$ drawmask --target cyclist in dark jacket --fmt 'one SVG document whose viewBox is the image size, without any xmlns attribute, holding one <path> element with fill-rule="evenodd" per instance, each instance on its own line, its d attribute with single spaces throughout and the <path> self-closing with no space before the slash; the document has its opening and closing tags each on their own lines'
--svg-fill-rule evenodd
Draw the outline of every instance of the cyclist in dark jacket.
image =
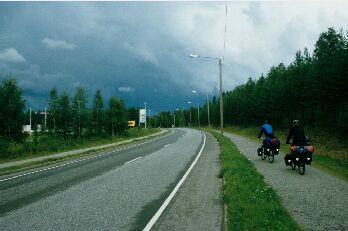
<svg viewBox="0 0 348 231">
<path fill-rule="evenodd" d="M 306 138 L 304 130 L 300 125 L 300 124 L 299 120 L 294 120 L 293 122 L 293 126 L 289 131 L 289 133 L 287 137 L 286 144 L 291 144 L 289 143 L 290 139 L 292 139 L 292 143 L 291 146 L 305 146 L 306 144 Z"/>
</svg>

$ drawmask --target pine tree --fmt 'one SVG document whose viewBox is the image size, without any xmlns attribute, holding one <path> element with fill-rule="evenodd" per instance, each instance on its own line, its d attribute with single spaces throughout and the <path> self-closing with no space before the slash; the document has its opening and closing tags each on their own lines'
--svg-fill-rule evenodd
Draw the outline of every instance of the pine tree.
<svg viewBox="0 0 348 231">
<path fill-rule="evenodd" d="M 57 120 L 57 129 L 58 127 L 60 133 L 64 136 L 65 140 L 71 133 L 72 129 L 71 124 L 72 126 L 72 122 L 70 98 L 68 92 L 64 91 L 61 96 L 60 96 L 58 101 Z"/>
<path fill-rule="evenodd" d="M 101 135 L 104 131 L 104 126 L 103 126 L 105 121 L 104 120 L 104 105 L 102 96 L 100 90 L 97 90 L 95 95 L 93 103 L 92 116 L 92 133 L 95 135 Z"/>
<path fill-rule="evenodd" d="M 88 119 L 87 97 L 84 88 L 81 86 L 79 86 L 76 91 L 72 104 L 72 109 L 73 115 L 72 115 L 74 123 L 73 125 L 74 133 L 75 137 L 81 137 L 81 136 L 86 128 L 88 120 Z"/>
<path fill-rule="evenodd" d="M 48 112 L 49 110 L 48 123 L 48 128 L 55 133 L 56 131 L 57 114 L 58 106 L 58 93 L 56 87 L 53 87 L 50 91 L 49 93 L 50 97 L 48 102 L 49 106 Z"/>
<path fill-rule="evenodd" d="M 22 96 L 22 93 L 20 89 L 17 85 L 16 79 L 12 76 L 10 76 L 4 80 L 0 86 L 0 135 L 5 137 L 16 142 L 20 142 L 24 136 L 23 130 L 23 126 L 25 123 L 24 111 L 25 107 L 25 102 Z"/>
<path fill-rule="evenodd" d="M 123 134 L 128 124 L 126 118 L 126 110 L 123 101 L 113 96 L 111 96 L 109 101 L 108 118 L 109 130 L 112 136 L 116 134 Z"/>
</svg>

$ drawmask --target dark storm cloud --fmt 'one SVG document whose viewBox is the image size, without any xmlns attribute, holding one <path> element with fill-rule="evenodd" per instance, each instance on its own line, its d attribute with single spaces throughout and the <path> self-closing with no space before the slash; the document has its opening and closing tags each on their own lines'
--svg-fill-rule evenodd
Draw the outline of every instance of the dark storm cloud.
<svg viewBox="0 0 348 231">
<path fill-rule="evenodd" d="M 161 101 L 153 103 L 159 108 L 165 106 L 168 90 L 166 80 L 170 80 L 168 73 L 161 68 L 157 57 L 168 51 L 164 44 L 158 42 L 165 39 L 165 43 L 173 43 L 165 35 L 158 37 L 157 30 L 161 23 L 160 18 L 152 17 L 148 10 L 144 10 L 145 5 L 151 9 L 152 5 L 147 3 L 141 4 L 110 3 L 106 4 L 68 3 L 19 3 L 15 4 L 4 4 L 3 12 L 7 12 L 7 18 L 13 18 L 11 22 L 3 20 L 2 34 L 15 34 L 11 40 L 2 39 L 2 47 L 8 47 L 15 46 L 28 60 L 27 70 L 20 70 L 16 68 L 13 72 L 17 77 L 27 96 L 48 95 L 41 92 L 55 85 L 61 90 L 72 90 L 78 83 L 84 86 L 93 94 L 97 89 L 101 89 L 106 98 L 115 94 L 124 97 L 127 103 L 140 106 L 145 100 L 150 101 L 160 95 Z M 2 57 L 6 58 L 7 62 L 25 60 L 14 48 L 8 48 L 0 54 L 0 62 Z M 132 89 L 140 89 L 140 91 L 117 91 L 121 86 L 128 86 Z M 4 72 L 9 72 L 14 67 L 8 65 Z M 14 6 L 19 17 L 14 17 Z M 125 94 L 132 92 L 132 96 Z M 127 9 L 131 10 L 129 15 Z M 156 50 L 153 49 L 156 43 Z M 165 64 L 162 60 L 161 65 Z"/>
<path fill-rule="evenodd" d="M 188 58 L 189 53 L 218 57 L 225 56 L 224 70 L 224 90 L 230 90 L 238 84 L 245 82 L 248 77 L 258 78 L 262 73 L 266 73 L 269 67 L 283 61 L 288 64 L 297 49 L 301 49 L 311 43 L 327 25 L 334 26 L 307 15 L 310 9 L 315 16 L 323 10 L 331 21 L 330 12 L 339 10 L 339 6 L 327 12 L 325 7 L 315 7 L 311 5 L 304 9 L 300 4 L 287 5 L 274 3 L 229 3 L 229 12 L 225 19 L 225 3 L 205 2 L 106 2 L 99 3 L 80 2 L 0 2 L 0 74 L 1 78 L 11 73 L 16 76 L 29 105 L 37 108 L 46 106 L 48 91 L 52 86 L 56 86 L 60 92 L 66 90 L 73 94 L 78 85 L 86 87 L 90 102 L 96 90 L 100 88 L 106 100 L 112 95 L 123 98 L 128 106 L 142 106 L 145 100 L 153 112 L 178 108 L 187 106 L 187 102 L 202 103 L 207 93 L 211 96 L 217 93 L 218 83 L 218 63 L 214 60 L 193 60 Z M 300 33 L 302 27 L 309 32 L 302 31 L 301 36 L 289 35 L 285 27 L 289 27 L 291 33 Z M 228 34 L 224 34 L 224 25 L 226 19 Z M 222 50 L 224 37 L 226 41 L 226 50 Z M 347 18 L 340 12 L 341 22 Z M 289 11 L 288 16 L 282 11 Z M 195 95 L 191 90 L 198 90 Z"/>
</svg>

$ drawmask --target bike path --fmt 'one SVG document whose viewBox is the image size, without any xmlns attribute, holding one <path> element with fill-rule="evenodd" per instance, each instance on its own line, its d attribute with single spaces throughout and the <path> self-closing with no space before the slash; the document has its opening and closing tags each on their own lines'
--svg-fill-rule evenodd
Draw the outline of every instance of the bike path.
<svg viewBox="0 0 348 231">
<path fill-rule="evenodd" d="M 290 166 L 285 166 L 284 156 L 280 154 L 275 156 L 274 163 L 270 163 L 268 159 L 262 160 L 257 154 L 257 148 L 261 146 L 261 142 L 257 142 L 248 138 L 225 132 L 225 136 L 231 139 L 237 147 L 254 165 L 261 174 L 265 177 L 265 181 L 271 185 L 275 189 L 282 200 L 283 204 L 292 216 L 304 230 L 348 230 L 348 183 L 343 180 L 329 174 L 306 164 L 306 170 L 304 175 L 300 175 L 297 170 L 292 170 Z"/>
</svg>

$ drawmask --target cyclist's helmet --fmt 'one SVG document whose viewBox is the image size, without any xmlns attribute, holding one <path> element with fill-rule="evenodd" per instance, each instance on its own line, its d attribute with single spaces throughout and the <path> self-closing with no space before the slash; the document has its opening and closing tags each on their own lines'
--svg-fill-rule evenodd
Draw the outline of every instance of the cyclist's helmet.
<svg viewBox="0 0 348 231">
<path fill-rule="evenodd" d="M 299 125 L 300 123 L 300 121 L 298 120 L 293 120 L 293 125 Z"/>
</svg>

